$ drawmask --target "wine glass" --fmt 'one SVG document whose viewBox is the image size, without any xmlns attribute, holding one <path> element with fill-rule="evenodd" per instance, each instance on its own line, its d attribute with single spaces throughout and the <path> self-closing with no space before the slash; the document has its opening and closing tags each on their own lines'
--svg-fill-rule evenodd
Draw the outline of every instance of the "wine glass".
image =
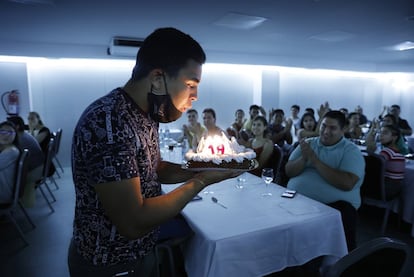
<svg viewBox="0 0 414 277">
<path fill-rule="evenodd" d="M 268 185 L 273 181 L 274 177 L 274 172 L 272 168 L 263 168 L 262 171 L 262 178 L 264 181 L 266 185 L 266 190 L 268 190 Z M 264 196 L 272 196 L 272 194 L 271 192 L 267 192 L 262 195 Z"/>
</svg>

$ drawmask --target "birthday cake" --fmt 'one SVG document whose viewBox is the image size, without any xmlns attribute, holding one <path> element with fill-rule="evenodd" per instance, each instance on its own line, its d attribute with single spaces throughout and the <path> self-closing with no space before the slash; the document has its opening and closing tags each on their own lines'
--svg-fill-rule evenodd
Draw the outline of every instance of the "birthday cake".
<svg viewBox="0 0 414 277">
<path fill-rule="evenodd" d="M 257 161 L 255 160 L 256 154 L 253 149 L 247 148 L 238 144 L 235 138 L 233 137 L 229 140 L 223 132 L 220 136 L 206 137 L 202 137 L 195 152 L 191 148 L 185 155 L 186 164 L 183 166 L 188 169 L 199 169 L 201 170 L 206 168 L 249 170 L 257 166 Z"/>
</svg>

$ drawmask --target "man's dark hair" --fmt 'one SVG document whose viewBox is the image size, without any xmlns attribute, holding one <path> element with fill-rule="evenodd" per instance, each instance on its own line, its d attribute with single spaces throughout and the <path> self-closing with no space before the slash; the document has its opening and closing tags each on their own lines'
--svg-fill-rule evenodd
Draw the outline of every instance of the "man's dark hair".
<svg viewBox="0 0 414 277">
<path fill-rule="evenodd" d="M 323 117 L 324 118 L 329 118 L 337 120 L 338 123 L 341 129 L 343 129 L 345 127 L 346 121 L 345 115 L 340 111 L 338 110 L 330 110 L 332 111 L 328 111 Z"/>
<path fill-rule="evenodd" d="M 399 105 L 395 104 L 394 103 L 391 107 L 391 108 L 395 108 L 399 110 L 401 110 Z"/>
<path fill-rule="evenodd" d="M 209 108 L 207 108 L 203 110 L 203 113 L 211 113 L 212 114 L 214 119 L 216 119 L 216 114 L 214 110 L 215 109 Z"/>
<path fill-rule="evenodd" d="M 397 142 L 401 135 L 401 132 L 398 126 L 394 124 L 388 124 L 381 127 L 384 128 L 388 128 L 391 132 L 393 136 L 397 136 L 397 140 L 396 140 Z"/>
<path fill-rule="evenodd" d="M 391 119 L 393 123 L 392 124 L 396 125 L 397 124 L 397 120 L 395 116 L 392 114 L 386 114 L 383 118 L 383 119 L 387 117 Z"/>
<path fill-rule="evenodd" d="M 315 124 L 315 128 L 316 128 L 317 122 L 315 117 L 313 113 L 309 112 L 305 112 L 302 116 L 300 120 L 300 128 L 304 128 L 304 123 L 303 123 L 306 117 L 310 117 L 314 120 Z"/>
<path fill-rule="evenodd" d="M 274 111 L 273 109 L 272 117 L 277 114 L 282 114 L 280 115 L 284 116 L 284 112 L 283 109 L 275 109 Z"/>
<path fill-rule="evenodd" d="M 25 129 L 25 124 L 23 119 L 19 116 L 9 116 L 11 117 L 7 117 L 7 121 L 12 122 L 14 124 L 17 131 L 18 132 L 23 132 Z"/>
<path fill-rule="evenodd" d="M 186 114 L 195 113 L 197 116 L 198 114 L 198 113 L 196 109 L 191 109 L 187 110 Z"/>
<path fill-rule="evenodd" d="M 350 120 L 352 116 L 357 115 L 359 116 L 361 114 L 357 112 L 351 112 L 350 114 L 349 112 L 347 119 Z"/>
<path fill-rule="evenodd" d="M 260 110 L 260 107 L 257 105 L 254 104 L 249 107 L 249 111 L 252 111 L 254 109 Z"/>
<path fill-rule="evenodd" d="M 189 60 L 193 60 L 201 65 L 205 63 L 206 59 L 205 53 L 199 43 L 187 34 L 184 33 L 174 28 L 169 27 L 167 28 L 161 28 L 157 29 L 145 39 L 137 54 L 135 66 L 132 73 L 132 79 L 136 81 L 141 79 L 148 75 L 151 70 L 156 69 L 161 69 L 167 73 L 171 77 L 177 77 L 180 69 L 186 66 Z"/>
<path fill-rule="evenodd" d="M 313 108 L 308 107 L 308 108 L 305 109 L 305 112 L 309 113 L 313 113 L 311 114 L 315 115 L 315 112 Z"/>
<path fill-rule="evenodd" d="M 295 104 L 290 107 L 293 108 L 294 108 L 298 110 L 299 112 L 300 110 L 300 106 L 296 104 Z"/>
</svg>

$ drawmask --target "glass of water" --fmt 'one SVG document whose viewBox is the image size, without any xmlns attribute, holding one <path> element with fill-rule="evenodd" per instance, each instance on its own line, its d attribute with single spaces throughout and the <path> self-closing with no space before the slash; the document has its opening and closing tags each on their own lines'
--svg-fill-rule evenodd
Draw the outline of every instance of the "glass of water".
<svg viewBox="0 0 414 277">
<path fill-rule="evenodd" d="M 263 193 L 263 196 L 272 196 L 272 193 L 268 191 L 268 185 L 273 181 L 274 177 L 274 172 L 272 168 L 263 168 L 262 171 L 262 178 L 264 181 L 266 185 L 266 188 L 267 192 Z"/>
</svg>

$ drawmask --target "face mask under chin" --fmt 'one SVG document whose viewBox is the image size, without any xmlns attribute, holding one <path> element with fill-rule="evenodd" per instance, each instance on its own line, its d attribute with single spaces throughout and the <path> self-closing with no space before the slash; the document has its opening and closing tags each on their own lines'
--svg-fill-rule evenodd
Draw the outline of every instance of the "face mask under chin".
<svg viewBox="0 0 414 277">
<path fill-rule="evenodd" d="M 168 123 L 176 120 L 181 117 L 182 113 L 181 111 L 177 110 L 173 103 L 169 94 L 163 95 L 157 95 L 152 92 L 148 93 L 149 113 L 152 119 L 158 122 L 163 123 Z"/>
</svg>

